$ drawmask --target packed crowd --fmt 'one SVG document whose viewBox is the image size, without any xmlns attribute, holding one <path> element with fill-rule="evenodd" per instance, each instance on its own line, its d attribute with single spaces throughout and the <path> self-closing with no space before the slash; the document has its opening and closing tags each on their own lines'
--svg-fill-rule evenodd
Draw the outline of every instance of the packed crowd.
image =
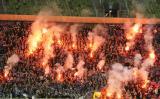
<svg viewBox="0 0 160 99">
<path fill-rule="evenodd" d="M 126 40 L 124 32 L 123 24 L 103 24 L 106 28 L 106 34 L 102 35 L 105 37 L 105 43 L 96 51 L 95 58 L 93 59 L 88 58 L 87 54 L 88 52 L 84 50 L 80 51 L 73 51 L 74 59 L 76 65 L 79 59 L 79 55 L 83 54 L 85 58 L 85 68 L 87 68 L 87 72 L 85 78 L 82 80 L 78 79 L 74 79 L 72 75 L 73 75 L 74 70 L 65 72 L 63 82 L 59 82 L 55 80 L 56 71 L 56 63 L 61 63 L 63 67 L 66 56 L 58 46 L 55 51 L 56 53 L 56 57 L 50 60 L 50 64 L 52 67 L 52 74 L 47 76 L 44 75 L 43 69 L 38 67 L 40 64 L 36 63 L 38 59 L 39 61 L 39 57 L 25 57 L 26 50 L 27 48 L 26 39 L 31 31 L 31 27 L 32 22 L 11 22 L 1 21 L 0 24 L 0 97 L 26 97 L 24 96 L 31 97 L 61 97 L 76 98 L 82 96 L 86 96 L 86 97 L 90 96 L 93 92 L 101 89 L 106 86 L 107 82 L 107 72 L 110 68 L 110 65 L 116 62 L 121 63 L 126 66 L 131 67 L 133 66 L 133 58 L 135 53 L 138 52 L 144 55 L 146 52 L 143 47 L 144 41 L 140 35 L 133 49 L 126 53 L 124 49 L 127 40 Z M 156 59 L 155 66 L 150 69 L 149 78 L 151 82 L 149 86 L 147 91 L 140 88 L 137 83 L 129 82 L 127 86 L 125 86 L 125 93 L 131 97 L 136 97 L 140 98 L 145 97 L 149 99 L 151 98 L 155 99 L 159 97 L 160 93 L 160 60 L 159 62 L 160 57 L 159 53 L 160 45 L 160 29 L 159 25 L 154 25 L 153 31 L 155 32 L 153 41 L 154 49 L 155 47 Z M 14 66 L 10 73 L 10 77 L 7 79 L 2 77 L 4 67 L 9 56 L 15 53 L 20 57 L 20 61 Z M 85 24 L 78 35 L 78 41 L 79 45 L 83 45 L 79 48 L 80 50 L 84 46 L 86 37 L 88 32 L 92 30 L 93 24 Z M 97 70 L 99 69 L 95 67 L 102 56 L 105 56 L 106 64 L 102 70 Z M 64 40 L 69 41 L 70 38 L 64 38 Z"/>
</svg>

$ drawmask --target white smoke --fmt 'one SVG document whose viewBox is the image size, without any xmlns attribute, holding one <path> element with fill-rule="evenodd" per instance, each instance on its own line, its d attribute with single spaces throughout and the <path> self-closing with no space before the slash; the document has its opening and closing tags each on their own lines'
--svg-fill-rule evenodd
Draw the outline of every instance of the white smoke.
<svg viewBox="0 0 160 99">
<path fill-rule="evenodd" d="M 66 70 L 68 69 L 72 69 L 74 61 L 73 55 L 70 53 L 68 53 L 67 58 L 66 58 L 64 66 Z"/>
<path fill-rule="evenodd" d="M 89 40 L 92 44 L 92 50 L 95 51 L 104 43 L 105 39 L 104 38 L 93 33 L 89 32 L 89 37 L 88 38 Z"/>
<path fill-rule="evenodd" d="M 88 35 L 88 39 L 90 43 L 89 47 L 90 46 L 91 47 L 92 53 L 96 51 L 105 41 L 104 37 L 107 35 L 106 30 L 102 25 L 97 25 L 93 28 L 92 32 L 89 32 Z"/>
<path fill-rule="evenodd" d="M 75 25 L 71 25 L 70 30 L 69 30 L 71 34 L 72 38 L 74 44 L 76 44 L 77 41 L 76 36 L 78 33 L 79 29 L 81 25 L 79 24 L 73 24 Z"/>
<path fill-rule="evenodd" d="M 129 48 L 133 48 L 131 47 L 134 46 L 136 41 L 136 36 L 143 31 L 141 31 L 142 24 L 138 23 L 137 23 L 133 25 L 129 24 L 131 23 L 126 23 L 129 25 L 125 25 L 126 31 L 126 39 L 129 41 L 126 42 L 126 46 L 125 50 L 127 51 L 131 49 Z M 128 27 L 128 28 L 127 29 L 127 27 Z"/>
<path fill-rule="evenodd" d="M 83 60 L 82 61 L 81 59 L 77 65 L 77 69 L 80 70 L 82 69 L 85 63 Z"/>
<path fill-rule="evenodd" d="M 153 66 L 154 64 L 154 59 L 148 58 L 146 59 L 145 59 L 141 65 L 143 66 L 141 67 L 146 69 L 150 66 Z"/>
<path fill-rule="evenodd" d="M 103 68 L 105 64 L 105 59 L 104 61 L 103 59 L 99 61 L 97 65 L 98 70 L 99 69 L 102 69 Z"/>
<path fill-rule="evenodd" d="M 80 78 L 83 78 L 84 74 L 86 70 L 83 66 L 84 66 L 85 62 L 82 60 L 80 60 L 77 66 L 77 70 L 79 70 L 75 73 L 75 77 L 76 76 Z"/>
<path fill-rule="evenodd" d="M 8 64 L 13 64 L 13 65 L 17 63 L 19 60 L 19 58 L 17 54 L 14 54 L 8 58 L 7 63 Z"/>
<path fill-rule="evenodd" d="M 148 26 L 145 28 L 147 29 L 144 35 L 145 42 L 146 48 L 149 52 L 149 54 L 148 58 L 145 59 L 141 65 L 142 66 L 140 70 L 140 71 L 142 78 L 142 79 L 147 80 L 148 80 L 148 76 L 149 72 L 147 70 L 149 67 L 154 65 L 155 59 L 155 55 L 152 43 L 153 39 L 153 35 L 151 29 L 152 31 L 152 27 Z"/>
<path fill-rule="evenodd" d="M 54 23 L 50 25 L 52 26 L 49 27 L 49 31 L 50 29 L 51 33 L 54 33 L 54 37 L 55 36 L 57 40 L 60 40 L 61 35 L 65 30 L 66 26 L 65 28 L 65 25 L 62 25 Z"/>
<path fill-rule="evenodd" d="M 107 27 L 106 29 L 103 25 L 99 24 L 97 25 L 93 28 L 93 32 L 97 35 L 105 37 L 107 34 Z"/>
<path fill-rule="evenodd" d="M 105 40 L 103 37 L 96 35 L 94 35 L 94 45 L 97 46 L 98 49 L 104 42 Z"/>
<path fill-rule="evenodd" d="M 56 77 L 57 81 L 62 81 L 63 79 L 63 74 L 65 71 L 66 70 L 62 67 L 64 66 L 62 66 L 59 64 L 58 63 L 56 71 L 57 75 Z"/>
<path fill-rule="evenodd" d="M 7 64 L 4 68 L 4 76 L 7 77 L 10 71 L 17 62 L 18 64 L 19 58 L 17 54 L 14 54 L 8 58 L 7 63 Z"/>
<path fill-rule="evenodd" d="M 97 25 L 93 28 L 93 31 L 92 29 L 94 36 L 93 34 L 94 38 L 94 42 L 98 44 L 94 44 L 98 46 L 97 49 L 103 42 L 104 44 L 105 39 L 102 37 L 106 37 L 104 36 L 107 35 L 107 31 L 105 27 L 99 24 Z"/>
<path fill-rule="evenodd" d="M 137 71 L 139 76 L 144 82 L 144 85 L 142 85 L 142 88 L 146 88 L 145 87 L 148 82 L 147 83 L 148 79 L 149 71 L 147 70 L 150 66 L 154 66 L 155 59 L 155 55 L 154 50 L 152 43 L 153 39 L 153 35 L 151 29 L 152 31 L 152 27 L 148 26 L 144 27 L 146 28 L 146 30 L 144 34 L 145 45 L 146 49 L 149 53 L 148 57 L 144 60 L 142 62 L 141 60 L 142 58 L 140 54 L 136 54 L 134 60 L 134 65 L 137 66 L 138 66 L 140 63 L 141 67 L 140 69 L 136 69 L 136 73 Z"/>
<path fill-rule="evenodd" d="M 148 80 L 148 76 L 149 72 L 145 69 L 147 68 L 143 68 L 143 67 L 139 69 L 138 72 L 140 76 L 140 78 L 144 80 L 144 81 L 147 80 Z"/>
<path fill-rule="evenodd" d="M 79 70 L 75 73 L 75 77 L 76 76 L 81 79 L 84 77 L 84 74 L 86 70 L 85 68 L 81 68 L 81 70 Z"/>
<path fill-rule="evenodd" d="M 48 75 L 50 72 L 50 68 L 51 67 L 47 66 L 45 68 L 45 75 Z"/>
<path fill-rule="evenodd" d="M 144 37 L 146 48 L 148 51 L 153 50 L 152 42 L 153 40 L 152 27 L 153 26 L 148 26 L 144 27 L 146 28 L 146 33 L 145 31 Z"/>
<path fill-rule="evenodd" d="M 136 67 L 140 65 L 141 63 L 142 58 L 141 54 L 136 54 L 134 58 L 134 66 L 136 66 Z"/>
<path fill-rule="evenodd" d="M 112 65 L 112 69 L 109 71 L 109 75 L 108 82 L 107 81 L 108 86 L 107 91 L 108 93 L 113 95 L 115 93 L 118 95 L 122 95 L 122 90 L 124 86 L 124 83 L 129 82 L 127 81 L 132 80 L 132 69 L 128 69 L 128 68 L 123 66 L 123 65 L 119 63 L 116 63 Z"/>
<path fill-rule="evenodd" d="M 62 67 L 59 63 L 57 63 L 57 67 L 56 72 L 59 73 L 63 73 L 64 71 L 63 65 Z"/>
<path fill-rule="evenodd" d="M 92 41 L 94 36 L 95 35 L 91 32 L 88 33 L 88 38 L 91 43 Z"/>
</svg>

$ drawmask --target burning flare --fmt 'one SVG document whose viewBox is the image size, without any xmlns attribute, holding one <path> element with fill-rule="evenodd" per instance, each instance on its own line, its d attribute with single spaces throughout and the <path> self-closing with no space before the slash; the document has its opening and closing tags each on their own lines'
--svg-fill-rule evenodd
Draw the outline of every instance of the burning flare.
<svg viewBox="0 0 160 99">
<path fill-rule="evenodd" d="M 34 50 L 35 52 L 38 47 L 38 45 L 42 40 L 42 31 L 44 31 L 46 31 L 44 29 L 42 30 L 42 28 L 40 22 L 36 21 L 38 22 L 35 22 L 33 23 L 31 28 L 32 30 L 32 34 L 29 35 L 28 40 L 28 45 L 29 47 L 28 52 L 29 56 L 31 54 L 33 54 Z"/>
<path fill-rule="evenodd" d="M 141 29 L 142 25 L 141 27 L 141 24 L 137 23 L 138 24 L 134 24 L 133 27 L 129 28 L 126 33 L 126 37 L 128 41 L 126 44 L 125 50 L 128 51 L 129 51 L 131 47 L 135 44 L 135 39 L 137 35 L 138 34 L 142 32 Z"/>
<path fill-rule="evenodd" d="M 53 34 L 51 33 L 46 29 L 42 30 L 46 32 L 45 33 L 43 36 L 43 43 L 42 41 L 43 44 L 42 45 L 44 49 L 44 53 L 43 51 L 44 57 L 42 59 L 42 65 L 44 66 L 49 63 L 48 62 L 49 59 L 54 57 L 52 44 L 54 43 L 53 38 Z"/>
<path fill-rule="evenodd" d="M 150 59 L 155 59 L 155 55 L 154 51 L 151 51 L 149 55 Z"/>
<path fill-rule="evenodd" d="M 143 86 L 142 84 L 142 88 L 146 88 L 148 83 L 151 82 L 149 80 L 145 80 Z"/>
</svg>

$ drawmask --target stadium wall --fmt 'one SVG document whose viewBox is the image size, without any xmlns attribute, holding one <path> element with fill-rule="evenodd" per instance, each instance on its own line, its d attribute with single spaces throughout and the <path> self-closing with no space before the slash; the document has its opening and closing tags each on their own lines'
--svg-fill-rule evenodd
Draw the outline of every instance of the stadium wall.
<svg viewBox="0 0 160 99">
<path fill-rule="evenodd" d="M 160 19 L 156 18 L 117 18 L 101 17 L 82 17 L 66 16 L 45 16 L 45 19 L 46 17 L 49 21 L 58 22 L 66 22 L 81 23 L 124 23 L 131 22 L 136 23 L 138 22 L 144 24 L 157 24 L 157 23 L 159 24 L 160 23 Z M 9 21 L 33 21 L 38 17 L 44 17 L 44 16 L 28 15 L 21 15 L 5 14 L 0 14 L 0 20 Z"/>
</svg>

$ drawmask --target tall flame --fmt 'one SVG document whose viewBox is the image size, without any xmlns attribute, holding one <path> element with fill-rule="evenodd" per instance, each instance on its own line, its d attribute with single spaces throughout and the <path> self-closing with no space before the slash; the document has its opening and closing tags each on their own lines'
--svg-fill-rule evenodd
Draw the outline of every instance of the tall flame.
<svg viewBox="0 0 160 99">
<path fill-rule="evenodd" d="M 138 24 L 134 24 L 133 27 L 132 27 L 127 31 L 126 36 L 126 37 L 128 41 L 126 44 L 125 50 L 127 51 L 131 49 L 129 48 L 132 47 L 135 43 L 135 41 L 134 41 L 137 34 L 142 32 L 141 29 L 141 24 L 137 23 Z"/>
<path fill-rule="evenodd" d="M 155 59 L 155 55 L 154 51 L 151 51 L 149 55 L 149 56 L 151 59 Z"/>
<path fill-rule="evenodd" d="M 63 80 L 62 72 L 61 74 L 60 71 L 57 75 L 56 80 L 60 82 L 64 81 Z"/>
<path fill-rule="evenodd" d="M 41 27 L 39 22 L 36 22 L 32 24 L 32 33 L 33 34 L 29 35 L 28 39 L 28 43 L 29 49 L 28 47 L 28 52 L 29 56 L 31 54 L 33 54 L 34 50 L 35 52 L 38 47 L 38 45 L 42 40 L 42 34 Z"/>
<path fill-rule="evenodd" d="M 53 51 L 52 44 L 54 43 L 53 38 L 53 34 L 51 33 L 46 29 L 45 28 L 45 33 L 43 39 L 43 44 L 44 52 L 44 56 L 42 60 L 42 64 L 43 66 L 47 64 L 49 59 L 55 55 L 53 55 Z"/>
</svg>

